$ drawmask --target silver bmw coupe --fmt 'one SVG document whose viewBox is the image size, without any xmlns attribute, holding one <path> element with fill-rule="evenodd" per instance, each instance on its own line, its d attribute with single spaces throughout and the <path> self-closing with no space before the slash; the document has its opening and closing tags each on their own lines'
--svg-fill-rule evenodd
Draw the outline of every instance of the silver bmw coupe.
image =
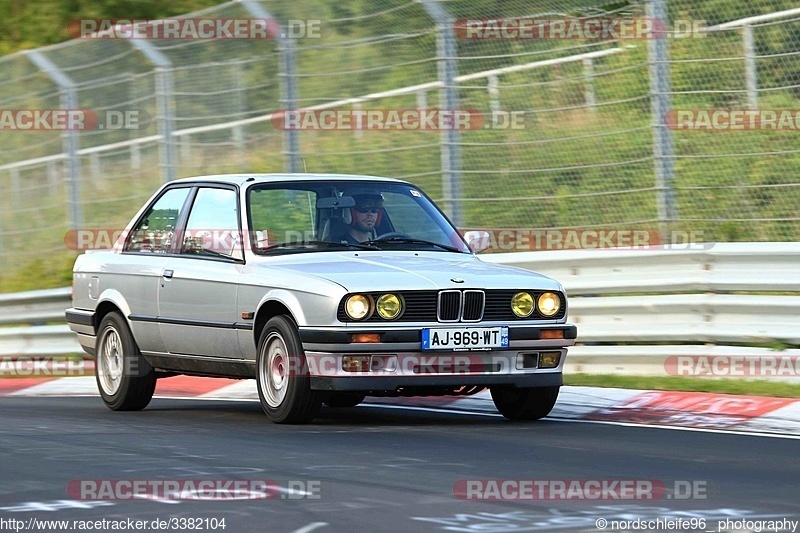
<svg viewBox="0 0 800 533">
<path fill-rule="evenodd" d="M 577 328 L 567 322 L 567 299 L 559 282 L 527 270 L 486 263 L 476 255 L 488 234 L 479 231 L 460 233 L 425 193 L 411 183 L 393 179 L 361 176 L 296 174 L 207 176 L 173 181 L 161 187 L 136 215 L 110 250 L 93 250 L 78 257 L 74 269 L 73 307 L 65 313 L 84 350 L 96 358 L 96 380 L 104 403 L 113 410 L 139 410 L 151 402 L 157 379 L 182 374 L 256 380 L 260 401 L 269 419 L 280 424 L 310 422 L 322 407 L 353 407 L 369 396 L 470 395 L 488 388 L 499 413 L 512 420 L 535 420 L 548 415 L 557 400 L 567 348 L 575 343 Z"/>
</svg>

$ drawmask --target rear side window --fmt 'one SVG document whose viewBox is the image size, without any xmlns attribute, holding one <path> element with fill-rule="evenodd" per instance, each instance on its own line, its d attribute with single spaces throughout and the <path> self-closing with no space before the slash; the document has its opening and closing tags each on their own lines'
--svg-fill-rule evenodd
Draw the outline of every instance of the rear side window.
<svg viewBox="0 0 800 533">
<path fill-rule="evenodd" d="M 152 253 L 170 253 L 175 237 L 175 227 L 191 188 L 175 188 L 165 191 L 134 228 L 126 250 L 130 251 Z"/>
</svg>

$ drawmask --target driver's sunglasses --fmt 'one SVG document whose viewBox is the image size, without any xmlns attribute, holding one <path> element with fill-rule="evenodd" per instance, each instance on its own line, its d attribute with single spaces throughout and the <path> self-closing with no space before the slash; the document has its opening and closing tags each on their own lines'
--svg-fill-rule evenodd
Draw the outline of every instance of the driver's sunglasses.
<svg viewBox="0 0 800 533">
<path fill-rule="evenodd" d="M 369 212 L 376 214 L 380 211 L 380 208 L 375 206 L 356 206 L 355 209 L 357 212 L 363 214 Z"/>
</svg>

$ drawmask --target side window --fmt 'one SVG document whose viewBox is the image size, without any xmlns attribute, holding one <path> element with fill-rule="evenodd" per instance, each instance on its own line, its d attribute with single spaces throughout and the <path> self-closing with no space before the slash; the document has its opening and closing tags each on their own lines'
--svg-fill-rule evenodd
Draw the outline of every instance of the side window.
<svg viewBox="0 0 800 533">
<path fill-rule="evenodd" d="M 237 204 L 235 191 L 230 189 L 214 188 L 207 187 L 199 189 L 190 212 L 181 249 L 181 254 L 191 254 L 203 256 L 237 258 L 241 258 Z"/>
<path fill-rule="evenodd" d="M 153 253 L 169 253 L 175 236 L 175 227 L 186 199 L 191 189 L 187 187 L 166 190 L 134 228 L 125 251 L 131 251 Z"/>
</svg>

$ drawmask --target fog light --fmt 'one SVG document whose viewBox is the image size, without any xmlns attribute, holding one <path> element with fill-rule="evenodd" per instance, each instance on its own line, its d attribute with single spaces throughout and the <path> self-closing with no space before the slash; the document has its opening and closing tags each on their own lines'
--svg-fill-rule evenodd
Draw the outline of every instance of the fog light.
<svg viewBox="0 0 800 533">
<path fill-rule="evenodd" d="M 342 357 L 342 370 L 346 372 L 369 372 L 371 363 L 371 356 L 367 355 L 346 355 Z"/>
<path fill-rule="evenodd" d="M 547 339 L 564 339 L 564 330 L 558 329 L 554 329 L 550 330 L 542 330 L 540 338 L 544 340 Z"/>
<path fill-rule="evenodd" d="M 539 368 L 544 369 L 555 368 L 559 365 L 561 353 L 559 352 L 541 352 L 539 356 Z"/>
</svg>

